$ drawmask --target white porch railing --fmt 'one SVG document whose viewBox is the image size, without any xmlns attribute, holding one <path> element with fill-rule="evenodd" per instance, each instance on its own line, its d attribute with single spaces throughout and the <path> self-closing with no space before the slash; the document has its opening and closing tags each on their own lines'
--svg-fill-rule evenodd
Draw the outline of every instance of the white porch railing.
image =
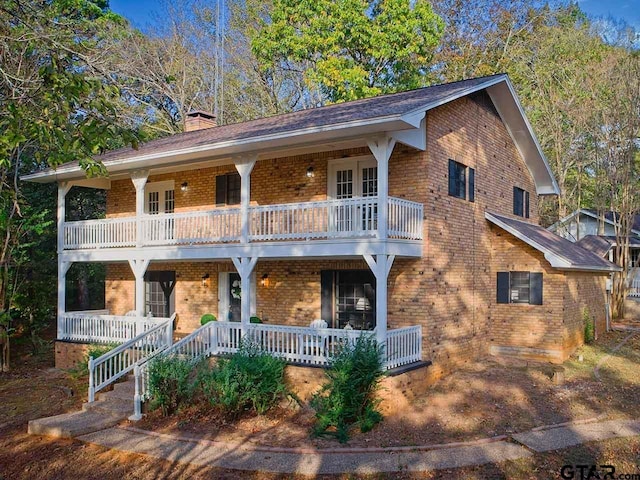
<svg viewBox="0 0 640 480">
<path fill-rule="evenodd" d="M 92 403 L 95 399 L 95 393 L 132 371 L 137 363 L 148 359 L 171 346 L 173 338 L 173 323 L 175 319 L 175 315 L 144 332 L 95 359 L 90 356 L 89 361 L 89 382 L 88 401 Z"/>
<path fill-rule="evenodd" d="M 136 245 L 137 237 L 137 226 L 136 217 L 124 217 L 116 218 L 68 222 L 63 223 L 63 240 L 65 249 L 86 249 L 99 248 L 130 247 Z"/>
<path fill-rule="evenodd" d="M 181 245 L 240 242 L 242 219 L 241 210 L 237 208 L 219 208 L 214 210 L 155 215 L 143 215 L 140 219 L 140 232 L 137 231 L 137 217 L 132 217 L 64 223 L 64 248 L 68 250 L 137 246 L 140 234 L 140 245 Z M 347 199 L 248 207 L 249 242 L 373 237 L 378 231 L 378 211 L 379 205 L 377 197 L 356 197 Z M 388 198 L 388 214 L 387 235 L 393 239 L 422 240 L 423 210 L 422 204 L 396 198 Z"/>
<path fill-rule="evenodd" d="M 169 319 L 163 318 L 119 316 L 103 314 L 104 310 L 92 312 L 67 312 L 58 318 L 58 340 L 63 340 L 92 343 L 120 343 L 125 342 Z"/>
<path fill-rule="evenodd" d="M 259 345 L 264 351 L 289 362 L 320 366 L 326 366 L 341 347 L 348 343 L 355 342 L 360 335 L 375 333 L 368 331 L 303 327 L 278 325 L 251 324 L 246 326 L 246 335 Z M 170 347 L 158 353 L 163 356 L 174 355 L 193 363 L 212 355 L 235 353 L 240 349 L 243 325 L 236 322 L 223 322 L 213 321 L 202 326 Z M 384 368 L 389 369 L 420 361 L 422 356 L 422 326 L 411 326 L 397 329 L 388 330 L 384 362 Z M 134 413 L 131 419 L 136 420 L 141 418 L 142 403 L 149 399 L 149 361 L 154 357 L 149 357 L 138 362 L 134 367 L 135 383 Z"/>
</svg>

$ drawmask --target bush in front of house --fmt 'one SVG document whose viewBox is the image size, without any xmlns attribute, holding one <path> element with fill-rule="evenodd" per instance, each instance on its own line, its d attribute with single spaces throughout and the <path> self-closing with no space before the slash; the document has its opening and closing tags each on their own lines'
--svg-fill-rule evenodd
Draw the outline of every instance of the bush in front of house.
<svg viewBox="0 0 640 480">
<path fill-rule="evenodd" d="M 348 440 L 350 427 L 357 424 L 362 432 L 369 431 L 382 420 L 382 415 L 377 409 L 379 400 L 376 395 L 383 372 L 382 350 L 373 336 L 361 335 L 354 344 L 346 344 L 331 361 L 330 367 L 326 372 L 328 381 L 312 399 L 311 404 L 316 411 L 316 422 L 313 428 L 313 435 L 334 435 L 342 444 Z"/>
<path fill-rule="evenodd" d="M 213 321 L 217 321 L 217 318 L 212 314 L 208 313 L 201 316 L 200 323 L 202 325 L 204 325 L 208 323 Z"/>
<path fill-rule="evenodd" d="M 254 411 L 259 414 L 264 414 L 280 402 L 288 394 L 284 379 L 285 361 L 274 357 L 264 351 L 257 345 L 249 341 L 243 341 L 238 352 L 227 358 L 220 359 L 215 367 L 200 373 L 199 383 L 203 394 L 213 406 L 219 406 L 227 413 L 233 416 L 247 410 Z"/>
<path fill-rule="evenodd" d="M 172 415 L 177 411 L 179 407 L 190 400 L 193 396 L 194 386 L 190 376 L 193 366 L 191 362 L 172 356 L 159 356 L 149 362 L 149 392 L 152 398 L 152 408 L 156 408 L 160 407 L 164 416 Z"/>
<path fill-rule="evenodd" d="M 588 309 L 585 307 L 583 310 L 584 332 L 584 340 L 586 344 L 590 344 L 594 342 L 595 338 L 595 325 L 594 320 Z"/>
</svg>

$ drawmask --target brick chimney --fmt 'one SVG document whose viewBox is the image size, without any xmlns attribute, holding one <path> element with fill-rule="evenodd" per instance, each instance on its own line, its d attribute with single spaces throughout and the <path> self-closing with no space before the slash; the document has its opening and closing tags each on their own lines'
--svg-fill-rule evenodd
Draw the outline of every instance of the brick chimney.
<svg viewBox="0 0 640 480">
<path fill-rule="evenodd" d="M 217 126 L 216 120 L 216 116 L 210 113 L 198 110 L 195 110 L 190 112 L 185 115 L 184 124 L 184 131 L 187 132 L 204 129 L 215 127 Z"/>
</svg>

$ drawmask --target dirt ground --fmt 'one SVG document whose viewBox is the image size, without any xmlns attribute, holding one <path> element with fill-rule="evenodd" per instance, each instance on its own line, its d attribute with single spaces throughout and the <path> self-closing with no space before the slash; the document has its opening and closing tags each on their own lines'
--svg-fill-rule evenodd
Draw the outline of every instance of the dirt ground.
<svg viewBox="0 0 640 480">
<path fill-rule="evenodd" d="M 482 363 L 454 374 L 434 387 L 412 412 L 388 412 L 384 421 L 372 433 L 355 435 L 351 445 L 434 443 L 456 439 L 469 439 L 516 430 L 522 430 L 543 422 L 548 423 L 603 414 L 612 417 L 638 416 L 637 398 L 640 391 L 640 335 L 636 336 L 601 368 L 602 383 L 593 378 L 593 366 L 627 334 L 615 333 L 602 338 L 598 345 L 581 349 L 584 361 L 572 360 L 566 364 L 567 384 L 561 387 L 554 386 L 547 376 L 548 367 L 539 365 Z M 151 479 L 253 478 L 257 479 L 306 478 L 299 476 L 250 473 L 190 466 L 139 455 L 125 454 L 75 441 L 26 435 L 26 423 L 31 419 L 78 409 L 85 396 L 86 379 L 76 380 L 64 373 L 52 369 L 52 351 L 33 357 L 24 347 L 18 346 L 14 350 L 14 370 L 8 374 L 0 374 L 0 479 Z M 347 475 L 321 478 L 478 479 L 541 479 L 559 478 L 560 468 L 566 464 L 613 464 L 620 473 L 640 474 L 640 437 L 587 444 L 512 462 L 446 471 L 367 476 Z M 310 441 L 306 425 L 294 423 L 310 416 L 308 412 L 279 412 L 274 417 L 242 421 L 236 426 L 210 418 L 212 424 L 190 419 L 186 410 L 181 419 L 154 425 L 159 429 L 192 435 L 199 433 L 210 438 L 236 438 L 240 435 L 251 441 L 269 444 L 297 444 Z M 337 442 L 323 439 L 318 445 L 337 447 Z M 157 421 L 152 418 L 146 424 L 151 427 Z"/>
<path fill-rule="evenodd" d="M 566 383 L 560 386 L 554 385 L 551 378 L 553 366 L 546 364 L 517 361 L 487 361 L 477 362 L 450 375 L 438 383 L 424 396 L 414 402 L 413 408 L 395 411 L 391 405 L 384 409 L 385 420 L 369 433 L 353 432 L 347 447 L 427 445 L 471 440 L 524 431 L 542 425 L 585 419 L 605 415 L 611 418 L 630 417 L 637 418 L 640 413 L 637 403 L 640 393 L 640 334 L 633 337 L 601 370 L 601 382 L 594 377 L 593 370 L 600 358 L 629 334 L 615 332 L 605 335 L 596 345 L 582 347 L 565 366 Z M 312 409 L 280 408 L 264 416 L 250 416 L 232 421 L 226 420 L 206 404 L 186 408 L 173 417 L 163 418 L 158 411 L 152 413 L 134 426 L 156 431 L 231 442 L 241 441 L 264 445 L 293 447 L 300 446 L 323 448 L 341 446 L 332 438 L 311 438 L 309 434 L 315 417 Z M 584 361 L 577 361 L 580 354 Z"/>
</svg>

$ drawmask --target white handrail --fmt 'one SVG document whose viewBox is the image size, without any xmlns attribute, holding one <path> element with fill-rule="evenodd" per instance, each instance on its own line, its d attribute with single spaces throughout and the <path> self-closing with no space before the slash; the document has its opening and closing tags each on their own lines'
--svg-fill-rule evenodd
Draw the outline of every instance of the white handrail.
<svg viewBox="0 0 640 480">
<path fill-rule="evenodd" d="M 386 338 L 385 359 L 385 368 L 390 369 L 422 360 L 422 329 L 421 325 L 417 325 L 401 328 L 388 330 Z"/>
<path fill-rule="evenodd" d="M 150 215 L 146 214 L 139 217 L 127 217 L 64 223 L 64 249 L 128 247 L 137 245 L 138 234 L 141 246 L 160 245 L 182 245 L 239 242 L 242 228 L 242 216 L 240 208 L 217 208 L 212 210 Z M 378 197 L 355 197 L 346 199 L 257 206 L 250 206 L 248 210 L 249 240 L 253 242 L 266 241 L 302 240 L 373 237 L 377 235 L 379 201 Z M 411 240 L 422 240 L 423 208 L 421 204 L 402 199 L 390 197 L 386 207 L 388 211 L 387 237 Z"/>
<path fill-rule="evenodd" d="M 62 340 L 92 343 L 119 343 L 127 341 L 168 319 L 148 317 L 143 318 L 100 314 L 96 312 L 66 312 L 58 318 L 58 340 Z"/>
<path fill-rule="evenodd" d="M 149 395 L 149 361 L 155 358 L 173 355 L 187 360 L 194 363 L 210 355 L 214 344 L 211 339 L 212 331 L 212 324 L 218 322 L 210 322 L 197 329 L 157 355 L 153 357 L 144 359 L 136 363 L 134 370 L 135 391 L 134 396 L 134 414 L 129 418 L 132 420 L 139 420 L 141 416 L 142 403 L 148 399 Z"/>
<path fill-rule="evenodd" d="M 174 314 L 171 318 L 140 334 L 96 359 L 89 357 L 89 386 L 88 401 L 92 403 L 95 399 L 95 393 L 133 370 L 135 365 L 142 360 L 147 359 L 169 347 L 172 343 Z"/>
</svg>

